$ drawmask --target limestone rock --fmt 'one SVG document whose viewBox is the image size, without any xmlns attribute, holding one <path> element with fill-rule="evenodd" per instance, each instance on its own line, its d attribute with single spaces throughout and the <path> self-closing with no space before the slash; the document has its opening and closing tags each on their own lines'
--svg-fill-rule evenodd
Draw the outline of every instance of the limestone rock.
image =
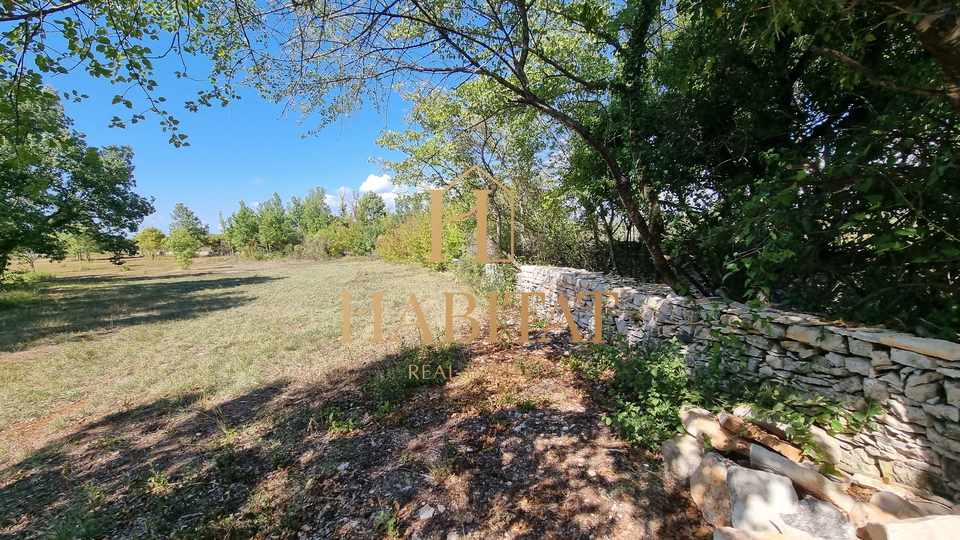
<svg viewBox="0 0 960 540">
<path fill-rule="evenodd" d="M 937 339 L 924 338 L 913 336 L 906 334 L 896 334 L 885 336 L 879 340 L 881 344 L 908 350 L 925 355 L 952 361 L 960 361 L 960 344 Z"/>
<path fill-rule="evenodd" d="M 899 519 L 905 519 L 921 517 L 925 515 L 920 508 L 914 505 L 893 493 L 885 491 L 878 491 L 870 498 L 870 503 L 884 511 L 894 516 Z"/>
<path fill-rule="evenodd" d="M 797 495 L 789 478 L 775 474 L 741 467 L 736 465 L 729 468 L 727 476 L 727 485 L 729 492 L 732 512 L 731 521 L 735 528 L 758 532 L 780 532 L 776 522 L 780 515 L 792 513 L 798 502 Z"/>
<path fill-rule="evenodd" d="M 932 405 L 923 402 L 922 407 L 925 413 L 938 418 L 949 420 L 953 422 L 960 422 L 960 409 L 954 406 L 949 405 L 937 404 Z"/>
<path fill-rule="evenodd" d="M 960 540 L 960 516 L 930 516 L 926 517 L 892 521 L 885 523 L 869 523 L 858 530 L 858 534 L 867 540 Z"/>
<path fill-rule="evenodd" d="M 870 353 L 871 364 L 876 368 L 880 369 L 892 366 L 893 363 L 890 357 L 890 353 L 886 351 L 874 351 Z"/>
<path fill-rule="evenodd" d="M 831 436 L 824 429 L 812 424 L 809 428 L 811 437 L 815 443 L 820 446 L 824 456 L 828 462 L 836 465 L 841 463 L 844 451 L 838 440 Z"/>
<path fill-rule="evenodd" d="M 875 344 L 850 337 L 848 340 L 848 347 L 851 354 L 865 357 L 869 356 L 873 351 L 877 350 L 877 346 Z"/>
<path fill-rule="evenodd" d="M 780 515 L 782 519 L 790 528 L 802 531 L 817 539 L 828 540 L 853 540 L 856 534 L 853 526 L 835 506 L 829 503 L 808 497 L 801 500 L 792 513 Z"/>
<path fill-rule="evenodd" d="M 865 378 L 863 384 L 863 390 L 865 396 L 878 402 L 883 405 L 886 405 L 890 396 L 886 382 L 871 378 Z"/>
<path fill-rule="evenodd" d="M 960 407 L 960 382 L 954 381 L 947 381 L 943 383 L 947 402 L 951 405 Z"/>
<path fill-rule="evenodd" d="M 794 325 L 788 327 L 786 337 L 790 340 L 804 343 L 818 347 L 825 350 L 845 354 L 849 351 L 844 337 L 833 333 L 820 326 L 798 326 Z"/>
<path fill-rule="evenodd" d="M 670 490 L 687 485 L 690 478 L 698 468 L 705 455 L 703 444 L 694 437 L 687 434 L 682 434 L 662 443 L 661 450 L 663 462 L 663 471 L 664 481 Z"/>
<path fill-rule="evenodd" d="M 755 466 L 787 477 L 803 489 L 835 504 L 843 511 L 848 512 L 852 509 L 855 502 L 845 491 L 843 486 L 814 471 L 810 470 L 756 444 L 751 447 L 750 457 L 751 463 Z"/>
<path fill-rule="evenodd" d="M 869 523 L 884 523 L 898 520 L 896 516 L 872 504 L 858 501 L 854 505 L 848 514 L 848 518 L 851 524 L 856 528 L 859 534 L 863 527 Z"/>
<path fill-rule="evenodd" d="M 920 384 L 912 386 L 907 386 L 904 391 L 905 396 L 918 402 L 924 402 L 938 395 L 941 385 L 938 383 L 929 383 L 927 384 Z"/>
<path fill-rule="evenodd" d="M 893 362 L 924 370 L 936 370 L 937 364 L 934 359 L 918 353 L 901 349 L 892 349 L 890 357 Z"/>
<path fill-rule="evenodd" d="M 713 540 L 812 540 L 814 538 L 804 533 L 798 532 L 789 534 L 769 533 L 763 533 L 743 530 L 727 527 L 723 527 L 714 530 Z"/>
<path fill-rule="evenodd" d="M 745 455 L 749 454 L 750 442 L 735 435 L 720 425 L 715 417 L 704 409 L 690 406 L 683 406 L 680 412 L 682 424 L 686 432 L 702 442 L 707 440 L 713 448 L 723 452 L 737 452 Z"/>
<path fill-rule="evenodd" d="M 872 364 L 871 360 L 863 357 L 855 356 L 851 357 L 847 357 L 845 363 L 845 368 L 851 372 L 868 377 L 872 377 L 876 375 L 876 370 Z"/>
<path fill-rule="evenodd" d="M 731 525 L 731 503 L 726 481 L 729 467 L 733 465 L 731 461 L 711 451 L 705 457 L 698 468 L 690 478 L 690 490 L 692 499 L 703 515 L 704 520 L 716 527 L 727 527 Z"/>
</svg>

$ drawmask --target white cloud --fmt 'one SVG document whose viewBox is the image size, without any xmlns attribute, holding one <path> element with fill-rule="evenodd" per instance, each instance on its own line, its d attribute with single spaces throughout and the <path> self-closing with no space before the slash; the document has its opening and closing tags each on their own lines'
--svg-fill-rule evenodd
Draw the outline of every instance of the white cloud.
<svg viewBox="0 0 960 540">
<path fill-rule="evenodd" d="M 386 174 L 379 176 L 370 173 L 367 178 L 361 185 L 359 189 L 360 192 L 369 191 L 380 194 L 392 192 L 395 187 L 390 180 L 390 176 Z"/>
<path fill-rule="evenodd" d="M 258 177 L 254 177 L 250 184 L 255 185 L 259 184 L 263 184 L 265 181 L 262 179 Z"/>
<path fill-rule="evenodd" d="M 254 208 L 258 208 L 259 207 L 261 203 L 256 201 L 254 201 L 250 203 L 250 207 Z"/>
</svg>

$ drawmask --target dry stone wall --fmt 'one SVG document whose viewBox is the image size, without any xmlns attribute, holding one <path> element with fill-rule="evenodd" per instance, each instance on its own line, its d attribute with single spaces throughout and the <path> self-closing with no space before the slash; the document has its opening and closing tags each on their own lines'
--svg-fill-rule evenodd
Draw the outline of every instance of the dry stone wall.
<svg viewBox="0 0 960 540">
<path fill-rule="evenodd" d="M 741 377 L 766 380 L 839 400 L 849 410 L 863 409 L 870 399 L 880 404 L 885 412 L 876 419 L 878 429 L 836 436 L 832 443 L 839 456 L 838 468 L 934 493 L 957 502 L 960 497 L 960 344 L 882 329 L 844 326 L 810 315 L 711 299 L 693 299 L 677 295 L 665 286 L 639 283 L 634 280 L 576 269 L 524 265 L 516 278 L 518 291 L 545 293 L 546 301 L 537 307 L 540 317 L 564 322 L 556 303 L 561 293 L 566 298 L 581 331 L 592 333 L 594 309 L 590 295 L 575 303 L 579 292 L 617 292 L 620 298 L 614 307 L 612 298 L 605 298 L 604 333 L 617 332 L 633 346 L 676 337 L 683 343 L 688 366 L 706 365 L 715 344 L 719 344 L 726 367 Z"/>
</svg>

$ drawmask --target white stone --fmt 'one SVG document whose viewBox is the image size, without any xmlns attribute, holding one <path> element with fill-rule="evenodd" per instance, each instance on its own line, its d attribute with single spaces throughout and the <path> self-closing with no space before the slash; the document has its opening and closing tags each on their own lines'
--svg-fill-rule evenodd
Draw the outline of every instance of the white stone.
<svg viewBox="0 0 960 540">
<path fill-rule="evenodd" d="M 731 503 L 726 481 L 728 469 L 733 463 L 716 453 L 710 452 L 703 460 L 700 466 L 690 478 L 690 490 L 692 499 L 703 515 L 704 520 L 716 527 L 723 527 L 731 525 Z"/>
<path fill-rule="evenodd" d="M 826 328 L 817 326 L 800 326 L 794 325 L 788 327 L 786 337 L 791 340 L 809 344 L 829 351 L 847 354 L 848 351 L 845 338 L 841 336 L 828 331 Z"/>
<path fill-rule="evenodd" d="M 882 368 L 894 365 L 890 357 L 890 353 L 886 351 L 874 351 L 870 353 L 871 362 L 875 368 Z"/>
<path fill-rule="evenodd" d="M 905 396 L 918 402 L 924 402 L 938 395 L 940 387 L 940 383 L 930 383 L 906 387 L 904 391 Z"/>
<path fill-rule="evenodd" d="M 879 380 L 887 383 L 888 387 L 894 390 L 899 393 L 903 393 L 903 383 L 901 379 L 899 374 L 895 372 L 890 372 L 883 376 L 879 377 Z"/>
<path fill-rule="evenodd" d="M 860 528 L 857 532 L 866 540 L 960 540 L 960 516 L 932 516 L 892 521 L 884 523 L 871 522 Z"/>
<path fill-rule="evenodd" d="M 925 355 L 952 361 L 960 361 L 960 344 L 937 339 L 923 338 L 906 334 L 895 334 L 881 338 L 880 343 L 889 346 L 908 350 Z"/>
<path fill-rule="evenodd" d="M 960 422 L 960 408 L 950 405 L 946 405 L 940 404 L 932 405 L 924 403 L 922 406 L 924 412 L 938 418 L 949 420 L 953 422 Z"/>
<path fill-rule="evenodd" d="M 848 338 L 848 347 L 851 354 L 866 357 L 870 356 L 871 353 L 876 350 L 876 346 L 872 343 L 867 342 L 852 338 Z"/>
<path fill-rule="evenodd" d="M 960 382 L 954 381 L 947 381 L 943 383 L 946 396 L 946 401 L 951 405 L 960 407 Z"/>
<path fill-rule="evenodd" d="M 872 364 L 871 360 L 867 358 L 856 356 L 852 357 L 847 357 L 845 363 L 845 368 L 851 372 L 868 377 L 873 377 L 876 375 L 876 371 Z"/>
<path fill-rule="evenodd" d="M 943 380 L 944 375 L 935 371 L 926 371 L 924 372 L 915 373 L 906 379 L 905 387 L 909 387 Z"/>
<path fill-rule="evenodd" d="M 937 367 L 937 371 L 943 374 L 948 377 L 956 379 L 960 379 L 960 369 L 941 365 Z"/>
<path fill-rule="evenodd" d="M 833 385 L 833 389 L 838 392 L 851 394 L 859 391 L 863 389 L 862 383 L 859 377 L 854 376 L 843 379 L 838 383 Z"/>
<path fill-rule="evenodd" d="M 435 515 L 436 511 L 433 507 L 429 505 L 425 505 L 419 510 L 418 515 L 419 520 L 423 520 L 431 518 Z"/>
<path fill-rule="evenodd" d="M 846 357 L 842 355 L 832 352 L 828 352 L 824 357 L 833 367 L 840 368 L 844 368 L 846 361 Z"/>
<path fill-rule="evenodd" d="M 732 513 L 731 521 L 734 527 L 744 530 L 759 532 L 778 532 L 777 524 L 780 514 L 791 513 L 799 501 L 790 479 L 779 475 L 732 465 L 728 470 L 727 485 L 729 491 Z"/>
<path fill-rule="evenodd" d="M 661 447 L 661 453 L 663 461 L 663 469 L 664 481 L 671 488 L 685 486 L 692 475 L 699 467 L 705 455 L 703 443 L 699 441 L 694 437 L 688 434 L 681 434 L 664 442 Z"/>
<path fill-rule="evenodd" d="M 933 370 L 938 366 L 935 360 L 922 354 L 901 349 L 891 349 L 891 353 L 890 357 L 893 362 L 924 370 Z"/>
<path fill-rule="evenodd" d="M 771 533 L 761 533 L 750 531 L 746 531 L 730 527 L 722 527 L 714 530 L 712 540 L 816 540 L 812 536 L 799 532 L 787 534 Z"/>
<path fill-rule="evenodd" d="M 890 395 L 888 391 L 886 382 L 877 380 L 872 378 L 865 378 L 863 384 L 863 388 L 865 396 L 878 402 L 885 405 L 889 399 Z"/>
</svg>

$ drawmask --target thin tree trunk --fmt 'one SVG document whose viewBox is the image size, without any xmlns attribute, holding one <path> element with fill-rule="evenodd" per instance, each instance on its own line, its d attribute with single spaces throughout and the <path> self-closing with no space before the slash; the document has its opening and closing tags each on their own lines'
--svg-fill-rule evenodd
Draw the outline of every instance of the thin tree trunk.
<svg viewBox="0 0 960 540">
<path fill-rule="evenodd" d="M 614 241 L 613 232 L 610 225 L 606 220 L 605 216 L 601 216 L 601 218 L 608 241 L 610 259 L 613 272 L 619 275 L 620 271 L 616 262 L 616 257 L 614 247 Z"/>
</svg>

